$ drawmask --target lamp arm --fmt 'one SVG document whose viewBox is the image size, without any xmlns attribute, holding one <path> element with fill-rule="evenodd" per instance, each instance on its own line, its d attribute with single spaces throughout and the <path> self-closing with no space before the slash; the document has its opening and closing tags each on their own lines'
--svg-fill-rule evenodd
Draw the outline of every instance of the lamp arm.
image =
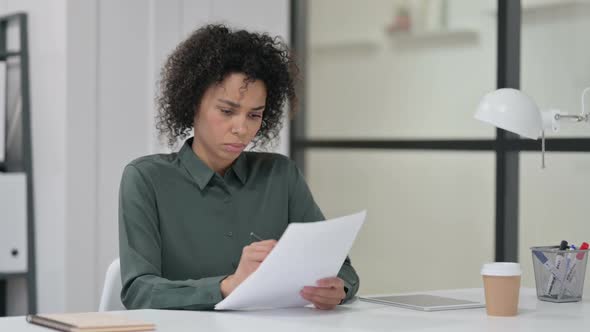
<svg viewBox="0 0 590 332">
<path fill-rule="evenodd" d="M 585 97 L 587 92 L 590 91 L 590 87 L 588 87 L 583 90 L 581 97 L 581 107 L 582 111 L 580 115 L 575 115 L 563 114 L 558 111 L 552 114 L 553 118 L 551 121 L 556 120 L 554 121 L 558 121 L 562 119 L 572 119 L 576 122 L 589 122 L 590 118 L 590 114 L 586 113 L 585 108 Z"/>
<path fill-rule="evenodd" d="M 589 120 L 588 119 L 588 114 L 584 115 L 575 115 L 561 114 L 557 113 L 559 114 L 555 114 L 555 120 L 566 119 L 573 119 L 577 122 L 581 122 Z"/>
</svg>

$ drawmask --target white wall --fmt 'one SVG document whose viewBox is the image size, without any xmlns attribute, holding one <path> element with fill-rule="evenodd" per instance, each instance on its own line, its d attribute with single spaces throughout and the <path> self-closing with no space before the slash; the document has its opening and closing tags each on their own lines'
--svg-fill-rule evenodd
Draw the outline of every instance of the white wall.
<svg viewBox="0 0 590 332">
<path fill-rule="evenodd" d="M 154 117 L 154 95 L 161 64 L 177 43 L 203 23 L 224 21 L 231 25 L 265 31 L 288 39 L 288 0 L 262 0 L 253 1 L 129 0 L 125 1 L 109 0 L 0 0 L 0 13 L 22 10 L 29 14 L 29 35 L 35 182 L 38 283 L 38 311 L 45 312 L 96 310 L 106 267 L 118 254 L 117 208 L 118 186 L 123 166 L 131 160 L 142 155 L 167 150 L 155 140 Z M 11 285 L 9 314 L 24 314 L 23 282 Z M 278 151 L 287 155 L 288 133 L 285 129 Z"/>
<path fill-rule="evenodd" d="M 393 20 L 399 0 L 373 0 L 366 3 L 353 0 L 310 0 L 308 76 L 306 87 L 309 110 L 306 116 L 308 135 L 313 138 L 411 139 L 470 138 L 492 138 L 495 132 L 491 126 L 474 120 L 472 114 L 483 91 L 492 91 L 496 85 L 496 17 L 490 9 L 490 0 L 448 0 L 448 23 L 445 30 L 472 32 L 471 36 L 445 34 L 442 28 L 432 29 L 434 33 L 440 33 L 440 37 L 402 38 L 386 33 L 386 28 Z M 416 0 L 404 3 L 420 4 L 425 2 Z"/>
<path fill-rule="evenodd" d="M 118 254 L 118 229 L 117 225 L 118 215 L 118 188 L 122 170 L 129 161 L 142 155 L 149 154 L 152 143 L 151 119 L 152 115 L 153 84 L 150 80 L 153 66 L 150 62 L 150 3 L 142 0 L 123 1 L 111 0 L 100 0 L 99 4 L 98 43 L 98 105 L 97 132 L 98 140 L 96 148 L 98 170 L 97 205 L 96 249 L 97 259 L 96 282 L 94 286 L 97 298 L 107 266 Z"/>
<path fill-rule="evenodd" d="M 96 264 L 97 192 L 98 175 L 97 152 L 98 134 L 97 130 L 98 108 L 97 100 L 98 56 L 98 45 L 96 41 L 98 22 L 96 1 L 68 1 L 66 11 L 68 20 L 67 39 L 67 115 L 66 124 L 68 138 L 66 142 L 67 159 L 66 196 L 66 226 L 65 230 L 66 246 L 66 268 L 61 272 L 66 283 L 64 308 L 53 308 L 49 303 L 39 307 L 40 311 L 61 311 L 71 309 L 91 309 L 94 305 L 95 290 L 88 285 L 95 285 L 98 279 Z M 60 296 L 56 291 L 50 296 Z M 39 275 L 39 280 L 43 279 L 44 275 Z M 44 288 L 45 292 L 52 291 Z"/>
<path fill-rule="evenodd" d="M 346 215 L 367 208 L 367 218 L 350 252 L 351 260 L 360 277 L 360 294 L 377 294 L 444 289 L 482 287 L 479 272 L 482 262 L 492 261 L 494 249 L 494 154 L 490 152 L 440 151 L 342 150 L 329 150 L 319 149 L 306 152 L 308 182 L 319 205 L 328 218 Z"/>
<path fill-rule="evenodd" d="M 47 1 L 25 0 L 2 0 L 0 4 L 0 14 L 6 15 L 19 11 L 27 12 L 29 17 L 30 81 L 32 119 L 31 117 L 35 196 L 37 273 L 38 287 L 38 303 L 40 308 L 60 311 L 65 308 L 65 297 L 66 285 L 64 276 L 66 244 L 65 240 L 66 194 L 66 130 L 67 126 L 66 115 L 66 0 Z M 8 313 L 12 315 L 23 311 L 26 295 L 21 287 L 20 297 L 8 300 Z"/>
<path fill-rule="evenodd" d="M 533 260 L 530 248 L 536 246 L 557 245 L 562 240 L 566 240 L 571 244 L 578 246 L 584 241 L 589 242 L 590 226 L 588 222 L 588 185 L 590 181 L 590 153 L 552 152 L 547 154 L 547 168 L 541 169 L 540 165 L 540 152 L 526 152 L 521 154 L 520 167 L 520 174 L 519 243 L 519 259 L 523 267 L 523 285 L 534 287 L 535 283 L 533 268 Z M 584 286 L 584 298 L 590 298 L 590 272 L 587 268 Z"/>
</svg>

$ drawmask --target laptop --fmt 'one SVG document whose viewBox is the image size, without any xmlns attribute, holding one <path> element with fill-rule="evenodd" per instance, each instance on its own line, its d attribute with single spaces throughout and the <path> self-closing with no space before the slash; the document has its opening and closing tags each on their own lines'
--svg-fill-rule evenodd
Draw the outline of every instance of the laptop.
<svg viewBox="0 0 590 332">
<path fill-rule="evenodd" d="M 454 310 L 459 309 L 480 308 L 485 307 L 485 303 L 464 300 L 446 297 L 436 296 L 424 294 L 417 294 L 413 295 L 381 296 L 362 296 L 358 298 L 363 301 L 381 304 L 396 306 L 411 309 L 425 311 Z"/>
</svg>

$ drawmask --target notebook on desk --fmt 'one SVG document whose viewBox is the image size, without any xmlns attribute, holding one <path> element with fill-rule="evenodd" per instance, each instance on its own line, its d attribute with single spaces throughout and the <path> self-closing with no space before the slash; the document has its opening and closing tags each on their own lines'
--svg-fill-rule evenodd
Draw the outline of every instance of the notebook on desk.
<svg viewBox="0 0 590 332">
<path fill-rule="evenodd" d="M 151 331 L 155 330 L 155 324 L 132 320 L 120 315 L 98 312 L 90 312 L 88 313 L 54 314 L 46 314 L 30 315 L 26 316 L 27 322 L 61 331 L 72 332 L 128 332 Z"/>
<path fill-rule="evenodd" d="M 485 303 L 464 300 L 445 297 L 422 294 L 416 294 L 414 295 L 382 296 L 358 297 L 364 301 L 389 305 L 411 309 L 425 311 L 434 311 L 460 309 L 477 308 L 485 307 Z"/>
</svg>

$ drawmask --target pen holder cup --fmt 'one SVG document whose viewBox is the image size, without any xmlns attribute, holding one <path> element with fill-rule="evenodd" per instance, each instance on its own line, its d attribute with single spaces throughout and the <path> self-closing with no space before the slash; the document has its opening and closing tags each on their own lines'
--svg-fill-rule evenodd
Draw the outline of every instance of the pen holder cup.
<svg viewBox="0 0 590 332">
<path fill-rule="evenodd" d="M 561 303 L 564 302 L 574 302 L 582 300 L 586 267 L 588 258 L 588 250 L 559 250 L 558 246 L 531 247 L 537 296 L 539 300 Z"/>
</svg>

